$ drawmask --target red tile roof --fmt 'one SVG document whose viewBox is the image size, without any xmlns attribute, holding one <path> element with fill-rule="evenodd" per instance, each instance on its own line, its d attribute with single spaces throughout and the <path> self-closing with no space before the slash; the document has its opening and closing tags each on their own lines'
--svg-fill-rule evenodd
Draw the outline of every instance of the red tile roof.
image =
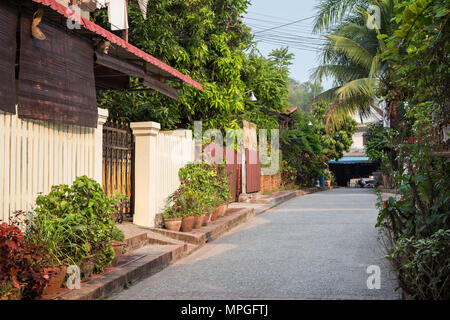
<svg viewBox="0 0 450 320">
<path fill-rule="evenodd" d="M 289 113 L 290 114 L 298 110 L 298 107 L 296 106 L 290 106 L 292 107 L 287 107 L 286 109 Z"/>
<path fill-rule="evenodd" d="M 188 76 L 171 67 L 147 53 L 128 43 L 119 37 L 85 18 L 78 15 L 70 9 L 54 0 L 31 0 L 33 1 L 47 6 L 56 11 L 65 17 L 70 18 L 81 25 L 86 29 L 103 37 L 112 43 L 117 45 L 123 48 L 129 52 L 151 64 L 169 73 L 173 76 L 193 86 L 198 89 L 203 91 L 202 85 L 193 80 Z"/>
</svg>

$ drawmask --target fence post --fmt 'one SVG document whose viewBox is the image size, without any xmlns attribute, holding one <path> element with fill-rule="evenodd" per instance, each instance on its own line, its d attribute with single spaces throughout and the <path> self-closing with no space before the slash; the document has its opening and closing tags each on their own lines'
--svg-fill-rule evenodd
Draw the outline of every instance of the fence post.
<svg viewBox="0 0 450 320">
<path fill-rule="evenodd" d="M 130 124 L 135 140 L 135 177 L 134 181 L 135 185 L 135 211 L 133 217 L 133 223 L 140 226 L 147 227 L 154 227 L 155 223 L 156 207 L 155 195 L 157 194 L 157 186 L 152 179 L 155 175 L 155 171 L 158 167 L 155 165 L 157 153 L 157 136 L 160 130 L 160 124 L 155 122 L 134 122 Z"/>
<path fill-rule="evenodd" d="M 103 165 L 103 126 L 108 118 L 108 110 L 104 109 L 98 108 L 98 116 L 97 127 L 95 131 L 95 136 L 94 159 L 94 178 L 98 183 L 102 185 Z"/>
</svg>

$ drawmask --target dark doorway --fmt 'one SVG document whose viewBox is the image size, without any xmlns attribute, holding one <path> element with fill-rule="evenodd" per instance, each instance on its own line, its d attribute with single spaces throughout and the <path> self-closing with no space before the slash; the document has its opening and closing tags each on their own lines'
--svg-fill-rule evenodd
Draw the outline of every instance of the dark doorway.
<svg viewBox="0 0 450 320">
<path fill-rule="evenodd" d="M 366 178 L 373 174 L 372 173 L 378 169 L 379 165 L 376 163 L 362 163 L 348 164 L 330 163 L 329 166 L 330 170 L 334 173 L 336 177 L 336 181 L 339 186 L 347 186 L 350 179 L 359 178 Z"/>
</svg>

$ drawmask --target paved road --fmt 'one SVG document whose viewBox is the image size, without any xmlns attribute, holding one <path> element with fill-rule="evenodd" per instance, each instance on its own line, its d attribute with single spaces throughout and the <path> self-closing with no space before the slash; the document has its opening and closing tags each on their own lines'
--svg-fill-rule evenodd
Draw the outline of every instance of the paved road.
<svg viewBox="0 0 450 320">
<path fill-rule="evenodd" d="M 112 299 L 399 299 L 399 294 L 394 292 L 395 282 L 388 263 L 382 258 L 383 250 L 377 239 L 377 232 L 374 226 L 377 214 L 374 206 L 375 196 L 372 190 L 339 188 L 292 199 L 287 202 L 260 215 L 200 249 L 186 258 L 170 266 L 159 273 L 142 281 L 117 295 Z M 371 265 L 379 265 L 381 273 L 381 288 L 369 290 L 367 286 L 367 268 Z"/>
</svg>

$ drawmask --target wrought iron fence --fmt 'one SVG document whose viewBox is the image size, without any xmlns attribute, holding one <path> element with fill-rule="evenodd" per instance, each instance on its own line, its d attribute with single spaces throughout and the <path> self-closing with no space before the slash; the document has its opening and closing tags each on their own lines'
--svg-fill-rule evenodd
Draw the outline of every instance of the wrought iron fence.
<svg viewBox="0 0 450 320">
<path fill-rule="evenodd" d="M 121 222 L 125 219 L 129 220 L 132 216 L 134 211 L 134 147 L 133 136 L 129 124 L 125 123 L 116 122 L 108 120 L 103 127 L 103 187 L 105 192 L 109 197 L 114 196 L 116 192 L 120 192 L 128 197 L 128 201 L 123 201 L 119 206 L 119 215 L 116 221 Z"/>
</svg>

